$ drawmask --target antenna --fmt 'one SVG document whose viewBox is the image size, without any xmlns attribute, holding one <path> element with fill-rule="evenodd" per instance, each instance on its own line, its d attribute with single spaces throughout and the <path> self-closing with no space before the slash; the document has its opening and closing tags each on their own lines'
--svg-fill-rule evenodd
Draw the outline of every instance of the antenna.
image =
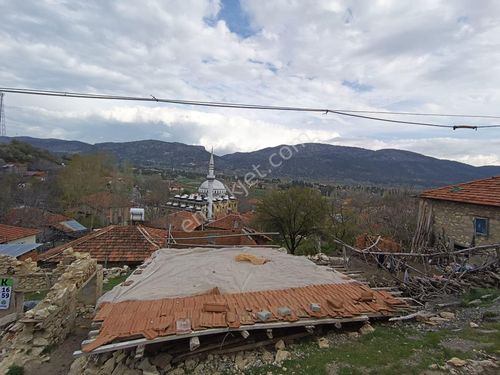
<svg viewBox="0 0 500 375">
<path fill-rule="evenodd" d="M 5 117 L 4 104 L 4 93 L 2 92 L 0 92 L 0 136 L 5 136 L 7 135 L 6 132 Z"/>
</svg>

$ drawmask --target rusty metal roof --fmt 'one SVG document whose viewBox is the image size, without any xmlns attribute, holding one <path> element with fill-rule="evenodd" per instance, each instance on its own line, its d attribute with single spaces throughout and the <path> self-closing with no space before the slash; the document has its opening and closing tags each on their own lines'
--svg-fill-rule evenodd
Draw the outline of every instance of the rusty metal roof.
<svg viewBox="0 0 500 375">
<path fill-rule="evenodd" d="M 447 186 L 425 191 L 419 195 L 422 198 L 427 198 L 432 199 L 452 201 L 473 204 L 493 206 L 500 207 L 500 176 L 494 176 L 489 178 L 453 185 Z"/>
<path fill-rule="evenodd" d="M 212 328 L 223 328 L 234 329 L 259 323 L 288 322 L 298 322 L 302 320 L 333 318 L 353 318 L 364 315 L 381 316 L 394 314 L 397 308 L 407 306 L 404 302 L 381 290 L 373 290 L 366 286 L 357 282 L 340 284 L 325 284 L 279 290 L 226 294 L 213 293 L 189 297 L 142 301 L 129 301 L 102 304 L 95 318 L 96 321 L 102 321 L 102 327 L 96 339 L 83 347 L 82 352 L 88 352 L 118 339 L 128 339 L 145 338 L 150 340 L 160 337 L 200 331 Z M 268 310 L 271 314 L 268 320 L 260 321 L 256 313 Z M 282 317 L 277 310 L 281 307 L 289 307 L 291 314 Z M 316 311 L 311 304 L 319 304 L 320 310 Z"/>
</svg>

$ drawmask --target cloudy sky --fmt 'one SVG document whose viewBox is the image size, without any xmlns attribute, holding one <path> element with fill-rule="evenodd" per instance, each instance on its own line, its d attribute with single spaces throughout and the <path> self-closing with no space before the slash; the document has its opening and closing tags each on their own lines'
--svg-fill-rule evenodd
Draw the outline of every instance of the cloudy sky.
<svg viewBox="0 0 500 375">
<path fill-rule="evenodd" d="M 377 110 L 500 115 L 500 1 L 452 1 L 424 0 L 414 2 L 395 0 L 362 1 L 246 0 L 147 0 L 139 1 L 67 0 L 0 0 L 0 86 L 122 95 L 150 96 L 177 99 L 225 101 L 279 105 L 325 107 L 336 109 Z M 249 151 L 273 145 L 298 143 L 304 140 L 377 149 L 398 148 L 477 165 L 500 164 L 500 130 L 454 130 L 390 124 L 323 114 L 261 112 L 244 110 L 212 109 L 143 103 L 41 97 L 5 94 L 7 135 L 27 135 L 35 137 L 73 139 L 93 143 L 97 142 L 155 139 L 213 146 L 217 154 L 238 151 Z M 436 117 L 404 117 L 408 120 L 442 123 L 478 125 L 500 123 L 500 119 L 484 119 Z"/>
</svg>

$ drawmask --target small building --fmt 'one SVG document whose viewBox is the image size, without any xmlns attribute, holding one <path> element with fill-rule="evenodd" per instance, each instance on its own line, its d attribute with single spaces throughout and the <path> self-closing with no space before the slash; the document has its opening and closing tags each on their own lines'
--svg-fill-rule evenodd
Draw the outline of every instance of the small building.
<svg viewBox="0 0 500 375">
<path fill-rule="evenodd" d="M 451 248 L 464 248 L 473 246 L 500 243 L 500 175 L 489 178 L 427 190 L 420 194 L 419 214 L 417 228 L 412 247 L 417 250 L 423 247 L 432 246 L 439 242 L 446 244 Z"/>
<path fill-rule="evenodd" d="M 71 248 L 74 252 L 88 253 L 100 263 L 106 266 L 117 265 L 137 265 L 142 263 L 146 259 L 155 251 L 163 247 L 165 243 L 167 233 L 165 230 L 147 227 L 142 225 L 127 225 L 123 226 L 111 225 L 88 234 L 75 240 L 49 250 L 39 256 L 39 261 L 48 264 L 53 264 L 58 262 L 63 259 L 63 252 Z"/>
<path fill-rule="evenodd" d="M 80 213 L 90 221 L 92 227 L 110 225 L 124 225 L 128 223 L 130 209 L 132 206 L 132 202 L 127 196 L 106 191 L 103 191 L 89 195 L 83 198 L 83 204 L 79 209 Z"/>
<path fill-rule="evenodd" d="M 201 246 L 211 248 L 209 247 L 215 248 L 229 246 L 237 247 L 242 246 L 255 246 L 259 244 L 254 238 L 253 232 L 244 228 L 229 230 L 198 230 L 190 232 L 182 231 L 173 231 L 169 233 L 169 238 L 167 241 L 167 247 L 176 248 L 185 248 Z"/>
<path fill-rule="evenodd" d="M 38 254 L 38 248 L 42 245 L 38 243 L 12 243 L 8 244 L 0 244 L 0 255 L 5 255 L 14 257 L 19 260 L 23 261 L 29 258 L 33 261 L 37 262 Z"/>
<path fill-rule="evenodd" d="M 20 227 L 0 224 L 0 244 L 31 244 L 36 243 L 36 237 L 41 232 L 37 229 Z"/>
<path fill-rule="evenodd" d="M 27 228 L 32 228 L 40 230 L 37 240 L 43 243 L 70 240 L 80 237 L 87 232 L 87 228 L 75 220 L 63 215 L 32 207 L 21 207 L 12 209 L 8 211 L 4 218 L 4 222 L 10 225 L 21 226 Z"/>
</svg>

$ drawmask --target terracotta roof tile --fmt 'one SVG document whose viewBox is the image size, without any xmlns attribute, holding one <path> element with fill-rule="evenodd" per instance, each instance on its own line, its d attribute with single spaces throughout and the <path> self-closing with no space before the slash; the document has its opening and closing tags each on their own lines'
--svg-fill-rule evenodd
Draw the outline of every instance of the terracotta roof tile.
<svg viewBox="0 0 500 375">
<path fill-rule="evenodd" d="M 233 230 L 209 230 L 188 232 L 182 231 L 172 231 L 171 234 L 175 241 L 172 247 L 188 247 L 209 245 L 228 246 L 255 245 L 257 244 L 251 236 L 241 235 L 242 236 L 237 235 L 245 232 L 241 229 Z M 216 237 L 219 236 L 223 236 L 225 235 L 229 237 Z M 215 236 L 212 239 L 211 236 Z"/>
<path fill-rule="evenodd" d="M 95 317 L 95 321 L 102 321 L 102 326 L 97 339 L 84 347 L 83 351 L 88 352 L 115 339 L 125 339 L 141 336 L 151 338 L 177 334 L 178 319 L 190 319 L 191 329 L 195 331 L 210 328 L 234 328 L 244 325 L 252 325 L 256 323 L 256 313 L 263 310 L 272 311 L 272 318 L 268 321 L 295 321 L 301 318 L 332 318 L 349 317 L 370 314 L 380 316 L 393 314 L 397 307 L 402 307 L 406 305 L 385 291 L 373 290 L 362 284 L 353 281 L 353 283 L 316 285 L 289 289 L 216 295 L 208 294 L 188 297 L 147 301 L 130 301 L 102 304 Z M 227 305 L 227 311 L 219 312 L 205 312 L 203 306 L 209 303 L 221 303 Z M 277 309 L 284 306 L 292 309 L 292 316 L 284 317 L 278 314 Z M 368 292 L 373 294 L 373 301 L 359 302 L 361 295 Z M 311 302 L 320 304 L 320 311 L 314 313 L 310 307 Z M 329 300 L 342 301 L 342 306 L 334 306 L 328 303 Z"/>
<path fill-rule="evenodd" d="M 59 262 L 62 258 L 62 252 L 70 247 L 75 251 L 88 253 L 99 262 L 112 262 L 141 263 L 153 253 L 164 245 L 166 234 L 165 230 L 140 226 L 117 226 L 113 225 L 101 229 L 80 238 L 57 247 L 50 250 L 40 256 L 39 260 L 47 262 Z"/>
<path fill-rule="evenodd" d="M 211 222 L 205 225 L 206 228 L 217 229 L 229 230 L 238 229 L 243 227 L 248 226 L 249 222 L 248 218 L 242 215 L 232 213 L 234 214 L 229 214 Z"/>
<path fill-rule="evenodd" d="M 469 182 L 447 186 L 425 191 L 419 195 L 421 198 L 425 198 L 451 201 L 474 204 L 500 207 L 500 176 L 494 176 L 489 178 Z"/>
<path fill-rule="evenodd" d="M 194 213 L 186 211 L 177 211 L 170 214 L 165 217 L 152 221 L 151 224 L 155 227 L 159 227 L 164 229 L 168 229 L 171 224 L 171 231 L 192 231 L 199 227 L 204 222 L 203 217 L 201 213 Z"/>
<path fill-rule="evenodd" d="M 5 243 L 27 237 L 39 234 L 40 230 L 29 228 L 20 227 L 0 224 L 0 243 Z"/>
<path fill-rule="evenodd" d="M 44 226 L 56 225 L 61 222 L 70 220 L 72 219 L 63 215 L 52 213 L 48 211 L 32 207 L 25 207 L 23 208 L 16 208 L 9 210 L 5 216 L 4 220 L 6 224 L 12 225 L 35 228 L 40 228 Z"/>
</svg>

